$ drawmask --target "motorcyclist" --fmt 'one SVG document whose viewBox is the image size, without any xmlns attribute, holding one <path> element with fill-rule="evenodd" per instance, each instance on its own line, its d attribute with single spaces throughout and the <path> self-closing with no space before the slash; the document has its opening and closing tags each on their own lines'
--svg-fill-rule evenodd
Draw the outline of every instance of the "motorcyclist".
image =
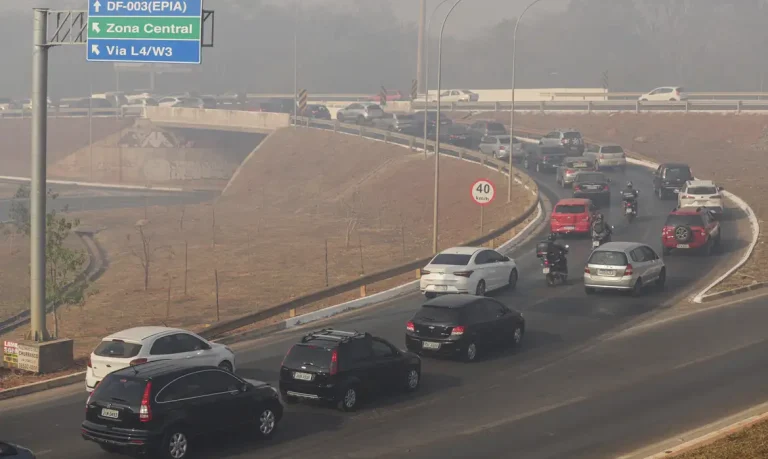
<svg viewBox="0 0 768 459">
<path fill-rule="evenodd" d="M 546 256 L 548 260 L 556 270 L 564 273 L 568 272 L 566 255 L 567 251 L 566 247 L 561 245 L 556 242 L 557 237 L 557 233 L 551 233 L 548 237 L 548 248 Z"/>
<path fill-rule="evenodd" d="M 611 225 L 606 221 L 604 215 L 601 213 L 597 213 L 594 218 L 592 225 L 592 238 L 600 241 L 605 242 L 609 241 L 612 231 Z"/>
<path fill-rule="evenodd" d="M 625 202 L 630 202 L 633 210 L 636 215 L 638 212 L 638 197 L 639 191 L 633 188 L 633 184 L 630 180 L 627 184 L 625 189 L 621 191 L 622 201 Z"/>
</svg>

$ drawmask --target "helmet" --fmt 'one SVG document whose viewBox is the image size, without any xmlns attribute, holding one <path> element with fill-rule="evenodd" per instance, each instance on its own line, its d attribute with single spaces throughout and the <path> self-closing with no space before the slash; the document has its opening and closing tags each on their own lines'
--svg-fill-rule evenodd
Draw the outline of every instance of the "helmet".
<svg viewBox="0 0 768 459">
<path fill-rule="evenodd" d="M 552 242 L 553 242 L 557 239 L 557 235 L 556 233 L 552 233 L 548 236 L 548 240 Z"/>
<path fill-rule="evenodd" d="M 598 212 L 595 215 L 595 221 L 602 221 L 604 219 L 604 215 L 602 213 Z"/>
<path fill-rule="evenodd" d="M 633 184 L 630 180 L 627 184 L 627 188 L 631 189 L 633 188 Z"/>
</svg>

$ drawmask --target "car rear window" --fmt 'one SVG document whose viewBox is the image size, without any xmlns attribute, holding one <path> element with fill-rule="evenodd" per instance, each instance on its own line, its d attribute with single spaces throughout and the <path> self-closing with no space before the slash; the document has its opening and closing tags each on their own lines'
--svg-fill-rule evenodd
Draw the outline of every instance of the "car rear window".
<svg viewBox="0 0 768 459">
<path fill-rule="evenodd" d="M 414 320 L 428 322 L 451 323 L 459 323 L 461 318 L 461 311 L 457 308 L 450 308 L 424 305 L 414 316 Z"/>
<path fill-rule="evenodd" d="M 665 226 L 677 226 L 681 225 L 696 226 L 702 226 L 703 224 L 702 217 L 696 213 L 692 215 L 669 215 L 665 223 Z"/>
<path fill-rule="evenodd" d="M 94 352 L 94 354 L 101 357 L 124 358 L 131 358 L 137 356 L 143 345 L 134 343 L 128 343 L 121 340 L 110 340 L 108 341 L 102 341 L 97 347 Z"/>
<path fill-rule="evenodd" d="M 314 368 L 322 370 L 326 370 L 330 368 L 332 349 L 311 345 L 303 345 L 297 344 L 292 347 L 285 359 L 283 364 L 288 367 L 306 366 L 310 365 Z"/>
<path fill-rule="evenodd" d="M 700 195 L 713 195 L 718 193 L 716 187 L 708 186 L 701 186 L 699 187 L 691 187 L 686 190 L 687 194 Z"/>
<path fill-rule="evenodd" d="M 468 264 L 471 258 L 471 255 L 459 254 L 438 254 L 429 264 L 448 265 L 464 266 Z"/>
<path fill-rule="evenodd" d="M 505 131 L 505 128 L 502 124 L 498 123 L 488 123 L 487 125 L 487 129 L 491 131 Z"/>
<path fill-rule="evenodd" d="M 563 135 L 563 137 L 569 139 L 580 138 L 582 137 L 580 133 L 578 132 L 565 132 Z"/>
<path fill-rule="evenodd" d="M 588 264 L 615 266 L 626 266 L 628 262 L 625 252 L 611 251 L 602 251 L 598 250 L 598 251 L 593 252 L 589 260 Z"/>
<path fill-rule="evenodd" d="M 564 214 L 581 214 L 586 212 L 586 206 L 581 204 L 577 205 L 573 204 L 563 204 L 561 205 L 557 205 L 554 211 L 555 213 Z"/>
<path fill-rule="evenodd" d="M 581 160 L 571 160 L 566 163 L 566 166 L 572 168 L 587 168 L 591 167 L 591 163 L 589 161 Z"/>
<path fill-rule="evenodd" d="M 618 146 L 605 146 L 600 149 L 601 153 L 622 153 L 624 152 L 622 147 Z"/>
<path fill-rule="evenodd" d="M 603 182 L 606 180 L 604 175 L 597 173 L 585 173 L 581 172 L 576 177 L 576 181 L 581 182 Z"/>
<path fill-rule="evenodd" d="M 682 179 L 691 177 L 691 173 L 689 167 L 670 167 L 665 170 L 664 177 L 668 179 Z"/>
<path fill-rule="evenodd" d="M 95 400 L 109 400 L 124 401 L 134 405 L 140 405 L 145 388 L 146 381 L 119 375 L 111 374 L 106 376 L 96 388 L 92 396 Z"/>
</svg>

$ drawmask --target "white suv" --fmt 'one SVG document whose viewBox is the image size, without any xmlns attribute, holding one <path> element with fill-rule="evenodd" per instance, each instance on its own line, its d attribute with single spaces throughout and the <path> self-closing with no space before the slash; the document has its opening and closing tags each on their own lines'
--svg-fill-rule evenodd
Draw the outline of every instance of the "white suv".
<svg viewBox="0 0 768 459">
<path fill-rule="evenodd" d="M 187 362 L 191 365 L 216 366 L 230 372 L 235 372 L 235 356 L 230 348 L 221 344 L 212 343 L 191 332 L 179 329 L 155 326 L 131 328 L 105 337 L 90 356 L 86 373 L 86 391 L 91 392 L 106 375 L 116 370 L 157 360 L 173 360 Z"/>
<path fill-rule="evenodd" d="M 718 186 L 711 180 L 692 180 L 686 182 L 684 186 L 680 191 L 678 195 L 678 208 L 703 208 L 711 211 L 717 216 L 722 215 L 724 209 L 722 192 L 723 188 Z"/>
</svg>

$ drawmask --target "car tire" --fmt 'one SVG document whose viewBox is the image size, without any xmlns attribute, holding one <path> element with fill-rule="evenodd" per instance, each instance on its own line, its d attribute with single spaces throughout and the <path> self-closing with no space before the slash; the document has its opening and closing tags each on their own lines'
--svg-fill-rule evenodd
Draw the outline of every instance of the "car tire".
<svg viewBox="0 0 768 459">
<path fill-rule="evenodd" d="M 706 256 L 711 256 L 713 251 L 714 242 L 711 239 L 707 241 L 707 242 L 703 248 L 703 255 Z"/>
<path fill-rule="evenodd" d="M 513 331 L 512 335 L 512 339 L 511 341 L 512 347 L 516 347 L 519 346 L 523 338 L 525 331 L 524 332 L 524 327 L 521 325 L 517 325 Z"/>
<path fill-rule="evenodd" d="M 511 270 L 508 280 L 507 288 L 510 290 L 514 290 L 516 287 L 517 281 L 518 283 L 519 275 L 517 270 L 516 268 Z"/>
<path fill-rule="evenodd" d="M 180 426 L 172 426 L 164 432 L 159 448 L 160 457 L 168 459 L 183 459 L 190 456 L 190 445 L 189 438 L 185 430 Z"/>
<path fill-rule="evenodd" d="M 405 392 L 413 392 L 417 390 L 420 386 L 421 377 L 420 379 L 421 372 L 419 367 L 412 367 L 406 371 L 405 384 Z"/>
<path fill-rule="evenodd" d="M 258 416 L 256 423 L 258 428 L 257 435 L 262 439 L 269 439 L 273 434 L 277 427 L 278 417 L 275 407 L 270 405 L 262 409 Z"/>
<path fill-rule="evenodd" d="M 341 392 L 340 398 L 337 404 L 339 410 L 347 412 L 352 412 L 356 410 L 359 404 L 359 393 L 358 389 L 356 385 L 347 385 Z"/>
<path fill-rule="evenodd" d="M 666 281 L 666 268 L 662 268 L 661 272 L 660 272 L 659 276 L 655 282 L 656 287 L 660 290 L 664 289 Z"/>
<path fill-rule="evenodd" d="M 595 164 L 595 169 L 596 171 L 600 171 L 601 169 L 599 161 L 596 161 Z"/>
<path fill-rule="evenodd" d="M 633 286 L 633 287 L 630 293 L 632 297 L 639 297 L 642 293 L 642 279 L 638 278 Z"/>
<path fill-rule="evenodd" d="M 359 115 L 356 119 L 356 123 L 359 125 L 363 125 L 365 122 L 365 118 L 363 116 Z"/>
<path fill-rule="evenodd" d="M 99 447 L 104 451 L 108 453 L 115 454 L 120 454 L 122 451 L 120 447 L 114 445 L 104 444 L 99 444 Z"/>
<path fill-rule="evenodd" d="M 595 289 L 591 287 L 586 287 L 585 285 L 585 294 L 590 295 L 594 294 L 595 293 Z"/>
<path fill-rule="evenodd" d="M 233 374 L 233 368 L 232 364 L 228 361 L 227 362 L 226 360 L 221 362 L 218 366 L 218 368 Z"/>
<path fill-rule="evenodd" d="M 478 348 L 475 342 L 469 342 L 464 350 L 463 356 L 463 360 L 467 363 L 473 362 L 477 360 L 478 352 Z"/>
<path fill-rule="evenodd" d="M 485 281 L 481 279 L 478 282 L 475 293 L 476 296 L 486 296 L 487 291 L 486 290 L 486 285 Z"/>
</svg>

